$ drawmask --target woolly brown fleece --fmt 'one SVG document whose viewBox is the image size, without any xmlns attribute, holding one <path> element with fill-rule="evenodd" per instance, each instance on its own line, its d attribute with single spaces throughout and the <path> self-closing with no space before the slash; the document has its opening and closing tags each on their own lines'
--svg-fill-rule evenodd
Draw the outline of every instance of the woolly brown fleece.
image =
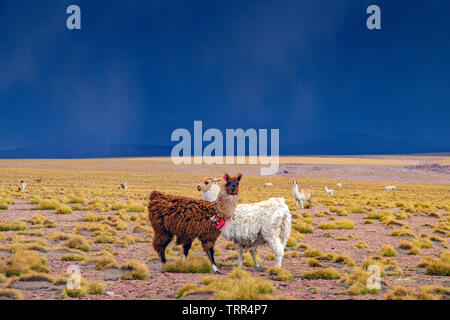
<svg viewBox="0 0 450 320">
<path fill-rule="evenodd" d="M 177 244 L 183 244 L 185 257 L 191 246 L 192 242 L 195 238 L 199 239 L 212 264 L 214 265 L 214 246 L 215 242 L 220 235 L 220 231 L 215 230 L 216 223 L 210 220 L 214 215 L 218 221 L 231 218 L 237 203 L 239 182 L 242 176 L 232 177 L 226 174 L 225 177 L 226 183 L 222 186 L 220 194 L 216 202 L 210 202 L 203 200 L 171 195 L 166 195 L 157 191 L 153 191 L 150 196 L 148 207 L 150 221 L 155 233 L 153 241 L 153 247 L 158 253 L 163 263 L 166 263 L 165 254 L 165 249 L 175 235 Z"/>
</svg>

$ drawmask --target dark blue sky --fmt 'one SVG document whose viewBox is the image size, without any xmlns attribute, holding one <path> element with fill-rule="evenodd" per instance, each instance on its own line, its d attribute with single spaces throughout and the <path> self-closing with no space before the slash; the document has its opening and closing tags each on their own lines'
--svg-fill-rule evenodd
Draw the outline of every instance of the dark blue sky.
<svg viewBox="0 0 450 320">
<path fill-rule="evenodd" d="M 450 151 L 450 1 L 366 1 L 362 0 L 232 1 L 149 1 L 76 0 L 66 1 L 26 1 L 0 0 L 0 150 L 49 145 L 56 149 L 63 145 L 101 145 L 146 144 L 171 145 L 170 132 L 179 127 L 192 128 L 194 120 L 203 120 L 204 128 L 280 128 L 281 153 L 361 153 Z M 82 30 L 70 32 L 66 27 L 66 9 L 71 3 L 81 6 Z M 371 3 L 381 6 L 382 30 L 371 31 L 366 28 L 366 9 Z"/>
</svg>

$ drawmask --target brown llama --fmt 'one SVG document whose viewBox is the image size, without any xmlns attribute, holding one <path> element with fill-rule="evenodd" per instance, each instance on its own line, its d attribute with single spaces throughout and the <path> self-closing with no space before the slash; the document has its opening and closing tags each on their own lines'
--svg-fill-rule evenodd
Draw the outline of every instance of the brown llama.
<svg viewBox="0 0 450 320">
<path fill-rule="evenodd" d="M 239 174 L 235 177 L 231 177 L 226 173 L 224 177 L 225 183 L 223 185 L 215 202 L 210 202 L 203 200 L 179 196 L 167 195 L 157 191 L 153 191 L 150 196 L 148 207 L 149 215 L 149 219 L 154 230 L 154 238 L 152 243 L 155 250 L 158 254 L 163 264 L 166 263 L 165 250 L 167 246 L 175 235 L 177 245 L 183 244 L 183 259 L 187 256 L 193 241 L 198 238 L 211 263 L 214 272 L 219 273 L 214 260 L 214 246 L 217 239 L 232 217 L 238 200 L 239 183 L 243 175 Z"/>
</svg>

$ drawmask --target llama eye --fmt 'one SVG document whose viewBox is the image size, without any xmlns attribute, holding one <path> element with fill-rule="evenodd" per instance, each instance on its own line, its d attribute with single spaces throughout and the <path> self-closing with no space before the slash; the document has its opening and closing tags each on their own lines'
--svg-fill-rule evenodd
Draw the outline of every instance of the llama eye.
<svg viewBox="0 0 450 320">
<path fill-rule="evenodd" d="M 205 183 L 207 186 L 209 182 L 205 182 Z"/>
</svg>

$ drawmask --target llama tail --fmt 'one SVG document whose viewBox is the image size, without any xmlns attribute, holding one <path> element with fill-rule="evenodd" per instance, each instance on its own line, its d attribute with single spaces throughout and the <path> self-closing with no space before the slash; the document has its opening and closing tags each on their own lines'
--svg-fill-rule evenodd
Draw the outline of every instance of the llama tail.
<svg viewBox="0 0 450 320">
<path fill-rule="evenodd" d="M 150 200 L 153 200 L 162 196 L 163 196 L 163 193 L 162 193 L 158 191 L 152 191 L 150 195 Z"/>
</svg>

